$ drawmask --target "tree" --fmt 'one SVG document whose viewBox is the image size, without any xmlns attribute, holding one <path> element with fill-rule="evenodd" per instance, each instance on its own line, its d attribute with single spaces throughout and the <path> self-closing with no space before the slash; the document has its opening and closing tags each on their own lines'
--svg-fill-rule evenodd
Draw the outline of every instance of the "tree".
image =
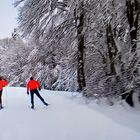
<svg viewBox="0 0 140 140">
<path fill-rule="evenodd" d="M 137 45 L 136 43 L 139 39 L 138 33 L 139 29 L 139 1 L 137 0 L 129 1 L 131 0 L 100 0 L 96 1 L 88 0 L 48 0 L 43 1 L 35 0 L 23 0 L 23 4 L 20 9 L 19 18 L 20 28 L 24 36 L 28 37 L 33 40 L 34 44 L 33 50 L 29 53 L 28 62 L 25 68 L 29 67 L 31 74 L 43 81 L 43 85 L 49 81 L 49 88 L 51 89 L 76 91 L 77 90 L 82 91 L 84 96 L 99 98 L 106 97 L 111 103 L 114 98 L 118 98 L 119 96 L 132 95 L 138 87 L 139 67 L 139 55 L 137 52 Z M 130 100 L 129 104 L 133 106 Z M 51 82 L 50 77 L 53 77 Z M 126 101 L 128 101 L 126 97 Z"/>
</svg>

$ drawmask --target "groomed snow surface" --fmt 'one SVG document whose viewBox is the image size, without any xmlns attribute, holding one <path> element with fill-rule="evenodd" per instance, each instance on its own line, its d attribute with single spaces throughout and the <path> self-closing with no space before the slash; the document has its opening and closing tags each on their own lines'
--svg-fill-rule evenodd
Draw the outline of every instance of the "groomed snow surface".
<svg viewBox="0 0 140 140">
<path fill-rule="evenodd" d="M 70 92 L 60 92 L 55 91 L 43 90 L 40 92 L 42 96 L 47 102 L 52 105 L 45 107 L 41 101 L 35 96 L 35 106 L 36 110 L 30 109 L 30 97 L 26 93 L 26 89 L 22 88 L 6 87 L 3 92 L 3 105 L 5 105 L 4 109 L 0 110 L 0 140 L 140 140 L 140 110 L 134 110 L 130 108 L 124 108 L 120 105 L 116 105 L 111 107 L 104 107 L 100 105 L 93 103 L 89 104 L 85 104 L 81 99 L 73 98 Z"/>
</svg>

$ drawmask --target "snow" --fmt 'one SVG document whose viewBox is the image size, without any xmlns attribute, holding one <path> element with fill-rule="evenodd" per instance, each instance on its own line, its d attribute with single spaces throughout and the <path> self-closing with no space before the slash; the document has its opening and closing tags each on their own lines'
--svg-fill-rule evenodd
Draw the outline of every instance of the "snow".
<svg viewBox="0 0 140 140">
<path fill-rule="evenodd" d="M 140 140 L 140 125 L 139 120 L 140 114 L 139 110 L 134 110 L 117 105 L 111 107 L 107 107 L 93 103 L 85 104 L 81 98 L 73 98 L 71 92 L 66 92 L 43 90 L 40 92 L 43 97 L 47 102 L 52 104 L 46 108 L 39 99 L 35 96 L 35 106 L 36 110 L 29 109 L 30 103 L 30 99 L 26 93 L 26 89 L 24 88 L 10 87 L 6 87 L 3 92 L 3 105 L 5 105 L 4 109 L 0 110 L 0 118 L 1 122 L 0 133 L 0 140 Z"/>
</svg>

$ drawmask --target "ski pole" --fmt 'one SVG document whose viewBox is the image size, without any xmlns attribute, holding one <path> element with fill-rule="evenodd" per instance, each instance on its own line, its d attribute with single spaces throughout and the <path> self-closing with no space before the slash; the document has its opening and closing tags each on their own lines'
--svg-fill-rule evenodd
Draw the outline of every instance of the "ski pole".
<svg viewBox="0 0 140 140">
<path fill-rule="evenodd" d="M 5 87 L 5 91 L 6 101 L 6 108 L 7 106 L 7 87 Z"/>
<path fill-rule="evenodd" d="M 7 102 L 7 86 L 6 89 L 6 108 L 8 103 Z"/>
</svg>

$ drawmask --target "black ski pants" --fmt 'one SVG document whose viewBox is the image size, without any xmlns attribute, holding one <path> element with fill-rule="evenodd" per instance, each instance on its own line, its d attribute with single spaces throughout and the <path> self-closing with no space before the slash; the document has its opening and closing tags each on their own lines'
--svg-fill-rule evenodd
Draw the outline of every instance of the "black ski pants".
<svg viewBox="0 0 140 140">
<path fill-rule="evenodd" d="M 39 93 L 37 89 L 33 89 L 35 90 L 30 90 L 31 99 L 31 103 L 33 107 L 34 105 L 34 94 L 36 94 L 39 99 L 45 104 L 45 101 L 44 100 Z"/>
<path fill-rule="evenodd" d="M 2 106 L 2 90 L 0 90 L 0 106 Z"/>
</svg>

